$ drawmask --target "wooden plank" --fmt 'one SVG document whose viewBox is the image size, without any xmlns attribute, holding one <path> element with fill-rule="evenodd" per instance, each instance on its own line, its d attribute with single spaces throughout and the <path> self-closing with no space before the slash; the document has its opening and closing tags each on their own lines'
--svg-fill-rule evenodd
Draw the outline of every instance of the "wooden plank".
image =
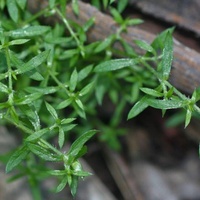
<svg viewBox="0 0 200 200">
<path fill-rule="evenodd" d="M 143 12 L 151 15 L 163 20 L 174 24 L 186 29 L 194 32 L 199 35 L 200 35 L 200 17 L 199 13 L 200 9 L 200 1 L 198 0 L 129 0 L 130 5 L 132 5 L 138 8 Z"/>
</svg>

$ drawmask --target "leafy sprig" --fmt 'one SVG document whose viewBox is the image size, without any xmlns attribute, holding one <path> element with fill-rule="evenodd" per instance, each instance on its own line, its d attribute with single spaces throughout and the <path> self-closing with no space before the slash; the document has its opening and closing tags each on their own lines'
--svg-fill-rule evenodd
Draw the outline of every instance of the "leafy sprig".
<svg viewBox="0 0 200 200">
<path fill-rule="evenodd" d="M 6 167 L 7 173 L 17 168 L 20 173 L 10 179 L 14 180 L 23 176 L 28 176 L 35 199 L 43 199 L 37 186 L 41 174 L 47 176 L 56 176 L 60 181 L 55 190 L 59 192 L 64 189 L 67 184 L 70 188 L 73 196 L 76 192 L 79 178 L 91 175 L 82 169 L 80 159 L 87 151 L 86 143 L 96 134 L 96 127 L 102 132 L 98 136 L 99 140 L 103 141 L 116 150 L 120 150 L 120 143 L 117 138 L 125 132 L 119 126 L 126 104 L 134 104 L 128 115 L 128 119 L 134 118 L 148 107 L 161 108 L 163 115 L 167 109 L 178 109 L 183 108 L 185 112 L 185 128 L 189 123 L 194 113 L 200 113 L 200 109 L 197 104 L 200 98 L 200 90 L 196 89 L 191 97 L 187 97 L 170 84 L 169 80 L 173 57 L 173 51 L 172 28 L 161 33 L 150 45 L 146 41 L 136 40 L 135 44 L 146 52 L 144 55 L 138 55 L 121 35 L 129 27 L 143 22 L 138 19 L 123 19 L 121 14 L 129 1 L 120 1 L 116 2 L 105 0 L 101 1 L 93 0 L 93 4 L 100 8 L 103 4 L 104 9 L 109 9 L 113 17 L 119 25 L 117 31 L 102 41 L 87 43 L 87 32 L 95 21 L 93 17 L 81 27 L 65 18 L 65 8 L 67 1 L 59 0 L 50 0 L 46 8 L 33 15 L 27 12 L 26 6 L 27 0 L 1 0 L 0 7 L 3 16 L 0 20 L 0 115 L 1 123 L 13 125 L 21 131 L 23 138 L 19 146 L 9 158 Z M 97 107 L 105 108 L 104 100 L 106 96 L 116 108 L 106 123 L 98 116 Z M 53 26 L 47 26 L 40 23 L 39 16 L 48 17 L 57 14 L 62 22 Z M 50 168 L 44 166 L 46 162 L 59 162 L 62 166 L 58 169 Z M 67 152 L 62 151 L 65 145 L 69 140 L 71 133 L 75 139 Z M 79 11 L 78 0 L 72 2 L 73 11 L 78 15 Z M 123 50 L 117 50 L 112 46 L 116 41 L 122 44 Z M 9 15 L 3 13 L 7 10 Z"/>
</svg>

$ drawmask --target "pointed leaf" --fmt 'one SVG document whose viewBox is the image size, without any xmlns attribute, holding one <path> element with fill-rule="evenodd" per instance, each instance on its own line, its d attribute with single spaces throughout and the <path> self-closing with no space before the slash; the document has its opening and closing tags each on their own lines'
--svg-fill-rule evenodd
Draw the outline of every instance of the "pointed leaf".
<svg viewBox="0 0 200 200">
<path fill-rule="evenodd" d="M 78 80 L 78 74 L 76 68 L 72 73 L 71 78 L 70 76 L 70 81 L 69 85 L 70 91 L 74 91 L 76 87 Z"/>
<path fill-rule="evenodd" d="M 148 105 L 154 108 L 161 109 L 175 109 L 180 108 L 184 106 L 184 102 L 181 100 L 167 100 L 163 99 L 165 100 L 151 99 L 147 99 L 146 101 Z"/>
<path fill-rule="evenodd" d="M 117 6 L 117 10 L 120 12 L 118 13 L 122 13 L 122 12 L 126 7 L 128 3 L 128 0 L 124 0 L 122 1 L 118 1 Z"/>
<path fill-rule="evenodd" d="M 153 89 L 147 88 L 140 88 L 141 91 L 151 96 L 158 97 L 162 97 L 163 95 L 163 94 Z"/>
<path fill-rule="evenodd" d="M 58 143 L 60 148 L 62 148 L 65 140 L 65 134 L 62 128 L 63 127 L 59 127 L 59 132 Z"/>
<path fill-rule="evenodd" d="M 33 37 L 43 35 L 48 31 L 50 30 L 50 27 L 49 26 L 45 26 L 35 25 L 36 26 L 31 26 L 19 29 L 13 30 L 9 32 L 9 36 L 15 38 Z"/>
<path fill-rule="evenodd" d="M 15 101 L 16 106 L 17 105 L 20 105 L 31 104 L 42 96 L 42 94 L 40 93 L 32 93 L 34 94 L 26 95 L 22 98 Z"/>
<path fill-rule="evenodd" d="M 34 57 L 26 63 L 20 67 L 17 67 L 19 68 L 15 71 L 16 73 L 17 74 L 21 74 L 27 72 L 36 68 L 42 64 L 44 62 L 45 62 L 49 54 L 49 51 L 45 51 L 43 52 L 38 55 Z"/>
<path fill-rule="evenodd" d="M 9 42 L 9 46 L 16 45 L 20 45 L 25 43 L 29 41 L 29 39 L 15 39 L 17 40 L 13 40 Z"/>
<path fill-rule="evenodd" d="M 148 105 L 147 101 L 148 97 L 146 96 L 145 96 L 133 106 L 129 112 L 128 116 L 128 120 L 129 119 L 136 117 L 138 115 L 148 107 Z"/>
<path fill-rule="evenodd" d="M 49 5 L 51 9 L 55 6 L 55 4 L 56 0 L 49 0 Z"/>
<path fill-rule="evenodd" d="M 11 18 L 14 22 L 17 22 L 19 17 L 18 14 L 19 16 L 18 8 L 16 2 L 16 0 L 7 0 L 7 4 L 8 12 Z"/>
<path fill-rule="evenodd" d="M 38 93 L 36 92 L 40 93 L 45 94 L 50 94 L 54 93 L 59 89 L 56 87 L 26 87 L 25 90 L 26 91 L 29 93 Z"/>
<path fill-rule="evenodd" d="M 187 109 L 186 113 L 185 122 L 185 129 L 189 124 L 190 122 L 192 117 L 192 113 L 191 109 Z"/>
<path fill-rule="evenodd" d="M 167 80 L 169 76 L 171 69 L 173 58 L 173 41 L 172 36 L 169 31 L 167 35 L 166 34 L 165 45 L 163 51 L 163 55 L 162 60 L 160 66 L 161 64 L 163 79 Z"/>
<path fill-rule="evenodd" d="M 72 103 L 72 99 L 70 97 L 69 99 L 65 100 L 58 104 L 59 105 L 55 108 L 59 109 L 62 109 L 66 107 Z"/>
<path fill-rule="evenodd" d="M 25 159 L 29 152 L 29 151 L 26 145 L 25 145 L 21 147 L 13 153 L 13 154 L 10 158 L 6 166 L 6 173 L 10 172 L 12 169 L 22 162 L 23 159 Z"/>
<path fill-rule="evenodd" d="M 36 144 L 30 143 L 29 142 L 28 147 L 30 150 L 32 152 L 44 160 L 49 161 L 59 161 L 60 159 L 46 149 Z"/>
<path fill-rule="evenodd" d="M 114 60 L 104 61 L 106 62 L 101 63 L 95 67 L 94 71 L 97 72 L 105 72 L 112 71 L 127 67 L 134 65 L 139 61 L 136 59 L 116 59 Z"/>
<path fill-rule="evenodd" d="M 75 118 L 65 118 L 67 119 L 62 119 L 61 122 L 62 125 L 71 123 L 72 122 L 77 119 Z"/>
<path fill-rule="evenodd" d="M 94 82 L 92 82 L 87 85 L 80 91 L 79 96 L 83 96 L 90 92 L 90 91 L 92 88 L 93 86 L 94 88 Z"/>
<path fill-rule="evenodd" d="M 56 189 L 56 193 L 57 193 L 63 190 L 66 185 L 68 182 L 68 176 L 64 176 L 61 182 L 57 187 Z"/>
<path fill-rule="evenodd" d="M 92 70 L 93 69 L 93 65 L 90 65 L 86 67 L 81 70 L 80 71 L 78 75 L 78 80 L 79 82 L 86 78 Z"/>
<path fill-rule="evenodd" d="M 27 0 L 16 0 L 17 3 L 22 10 L 24 10 L 26 5 Z"/>
<path fill-rule="evenodd" d="M 113 41 L 113 37 L 109 37 L 105 39 L 99 43 L 99 44 L 94 50 L 95 53 L 98 53 L 104 50 L 111 45 L 112 41 Z"/>
<path fill-rule="evenodd" d="M 8 87 L 2 83 L 0 81 L 0 92 L 4 93 L 8 93 Z"/>
<path fill-rule="evenodd" d="M 50 130 L 47 128 L 43 128 L 45 129 L 42 129 L 27 137 L 26 140 L 28 142 L 36 140 L 40 138 Z"/>
<path fill-rule="evenodd" d="M 53 108 L 54 107 L 49 104 L 50 103 L 45 102 L 46 106 L 47 109 L 52 116 L 55 120 L 59 118 L 58 117 L 56 110 Z"/>
<path fill-rule="evenodd" d="M 87 132 L 82 135 L 77 139 L 75 141 L 71 146 L 70 149 L 67 154 L 70 156 L 75 157 L 83 147 L 84 144 L 98 131 L 95 130 L 91 130 Z"/>
<path fill-rule="evenodd" d="M 71 192 L 72 196 L 76 196 L 75 195 L 77 191 L 78 183 L 78 177 L 76 176 L 72 176 L 72 183 L 70 185 Z"/>
<path fill-rule="evenodd" d="M 155 51 L 152 46 L 147 43 L 147 42 L 140 40 L 135 40 L 134 42 L 142 49 L 148 52 L 153 52 L 151 53 L 155 52 Z"/>
</svg>

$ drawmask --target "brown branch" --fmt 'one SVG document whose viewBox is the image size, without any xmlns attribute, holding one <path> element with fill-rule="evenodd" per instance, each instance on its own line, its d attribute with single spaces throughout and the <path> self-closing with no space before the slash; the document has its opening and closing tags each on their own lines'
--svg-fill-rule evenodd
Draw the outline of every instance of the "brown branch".
<svg viewBox="0 0 200 200">
<path fill-rule="evenodd" d="M 191 93 L 196 87 L 200 86 L 200 54 L 193 50 L 185 46 L 174 39 L 174 58 L 173 65 L 170 77 L 170 82 L 176 87 L 186 93 Z M 79 2 L 80 15 L 77 17 L 74 13 L 70 4 L 66 7 L 66 18 L 74 21 L 81 25 L 85 23 L 89 19 L 92 17 L 95 17 L 95 24 L 88 33 L 88 41 L 91 42 L 104 39 L 111 34 L 116 33 L 119 27 L 116 23 L 111 17 L 107 15 L 102 13 L 95 8 L 89 4 L 84 3 L 80 1 Z M 136 27 L 129 27 L 127 31 L 122 34 L 122 37 L 134 48 L 136 52 L 140 54 L 141 50 L 132 41 L 138 39 L 144 40 L 150 44 L 156 36 L 146 31 L 140 29 Z M 29 10 L 32 12 L 37 12 L 45 6 L 46 2 L 45 0 L 29 0 L 28 3 Z M 51 23 L 51 24 L 55 23 L 59 21 L 59 19 L 55 17 L 56 18 L 46 18 L 46 23 Z M 120 48 L 117 45 L 116 48 Z"/>
</svg>

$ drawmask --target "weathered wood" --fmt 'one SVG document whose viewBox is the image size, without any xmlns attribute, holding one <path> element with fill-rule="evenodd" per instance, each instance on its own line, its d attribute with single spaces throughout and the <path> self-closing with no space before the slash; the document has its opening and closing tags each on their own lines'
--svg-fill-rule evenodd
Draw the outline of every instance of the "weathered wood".
<svg viewBox="0 0 200 200">
<path fill-rule="evenodd" d="M 199 35 L 200 35 L 200 17 L 199 13 L 200 7 L 200 1 L 198 0 L 129 0 L 130 5 L 132 5 L 138 8 L 143 12 L 146 13 L 163 20 L 169 22 L 186 29 L 194 32 Z"/>
<path fill-rule="evenodd" d="M 200 85 L 200 54 L 193 50 L 185 46 L 174 39 L 174 59 L 171 73 L 170 78 L 170 82 L 176 87 L 186 93 L 190 94 L 196 88 Z M 80 12 L 79 17 L 75 15 L 70 4 L 66 7 L 66 18 L 74 21 L 81 25 L 85 23 L 89 19 L 92 17 L 95 17 L 95 25 L 89 30 L 88 35 L 88 41 L 92 42 L 94 41 L 101 40 L 105 39 L 108 35 L 115 33 L 119 28 L 115 21 L 111 17 L 107 15 L 102 13 L 95 8 L 89 4 L 84 3 L 79 0 L 79 6 Z M 150 44 L 156 36 L 146 31 L 140 29 L 136 27 L 129 27 L 127 31 L 122 34 L 122 37 L 134 48 L 137 53 L 142 53 L 140 48 L 139 48 L 134 44 L 133 40 L 139 39 L 144 40 Z M 28 3 L 29 10 L 32 12 L 36 12 L 45 7 L 47 1 L 43 0 L 37 0 L 33 1 L 29 0 Z M 46 18 L 46 23 L 50 23 L 52 24 L 60 20 L 56 17 L 52 18 Z M 117 45 L 116 48 L 120 48 Z"/>
</svg>

